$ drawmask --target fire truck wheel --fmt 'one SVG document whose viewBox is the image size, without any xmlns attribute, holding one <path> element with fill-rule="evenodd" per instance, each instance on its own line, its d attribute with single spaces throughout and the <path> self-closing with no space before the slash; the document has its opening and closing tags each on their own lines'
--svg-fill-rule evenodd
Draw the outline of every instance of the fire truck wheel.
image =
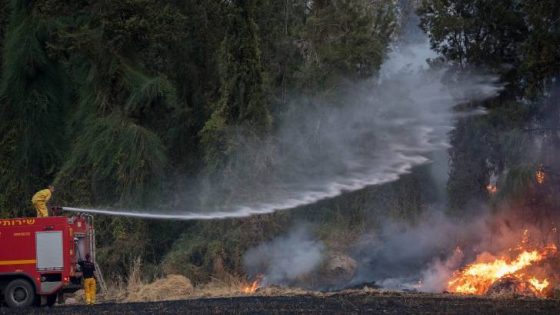
<svg viewBox="0 0 560 315">
<path fill-rule="evenodd" d="M 4 299 L 6 303 L 9 307 L 26 307 L 31 306 L 35 299 L 35 294 L 33 286 L 27 281 L 22 279 L 15 279 L 10 282 L 6 287 L 4 294 Z"/>
</svg>

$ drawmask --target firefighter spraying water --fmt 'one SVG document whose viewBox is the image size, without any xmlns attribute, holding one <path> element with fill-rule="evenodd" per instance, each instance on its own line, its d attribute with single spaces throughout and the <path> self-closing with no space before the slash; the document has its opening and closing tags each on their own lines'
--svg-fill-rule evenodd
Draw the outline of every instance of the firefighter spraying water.
<svg viewBox="0 0 560 315">
<path fill-rule="evenodd" d="M 37 212 L 37 217 L 48 217 L 49 215 L 47 206 L 47 202 L 51 199 L 52 194 L 55 190 L 54 186 L 53 185 L 49 185 L 46 189 L 41 190 L 34 194 L 32 198 L 32 203 Z"/>
</svg>

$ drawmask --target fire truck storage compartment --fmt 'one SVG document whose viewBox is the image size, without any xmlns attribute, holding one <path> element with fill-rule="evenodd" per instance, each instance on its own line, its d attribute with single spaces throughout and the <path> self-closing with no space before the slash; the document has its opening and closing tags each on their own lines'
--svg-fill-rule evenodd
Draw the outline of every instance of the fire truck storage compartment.
<svg viewBox="0 0 560 315">
<path fill-rule="evenodd" d="M 76 235 L 75 238 L 75 247 L 77 260 L 83 260 L 85 259 L 85 255 L 90 251 L 89 241 L 86 237 L 86 235 Z"/>
<path fill-rule="evenodd" d="M 36 232 L 36 246 L 37 268 L 39 270 L 60 270 L 64 268 L 63 259 L 63 238 L 62 231 L 44 231 L 40 232 Z"/>
</svg>

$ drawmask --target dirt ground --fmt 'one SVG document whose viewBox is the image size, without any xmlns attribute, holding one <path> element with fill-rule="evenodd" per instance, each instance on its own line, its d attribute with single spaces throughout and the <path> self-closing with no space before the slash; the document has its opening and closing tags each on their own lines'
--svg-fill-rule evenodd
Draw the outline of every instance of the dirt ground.
<svg viewBox="0 0 560 315">
<path fill-rule="evenodd" d="M 318 295 L 309 294 L 288 296 L 244 296 L 221 298 L 200 298 L 174 301 L 135 303 L 106 303 L 93 306 L 77 305 L 68 306 L 60 305 L 50 308 L 38 308 L 19 310 L 9 310 L 4 307 L 0 308 L 0 314 L 116 314 L 163 314 L 208 313 L 219 314 L 223 313 L 244 314 L 314 313 L 335 314 L 359 314 L 363 313 L 380 314 L 560 314 L 560 300 L 550 300 L 519 298 L 497 298 L 465 297 L 443 294 L 380 293 L 364 292 L 359 291 Z"/>
</svg>

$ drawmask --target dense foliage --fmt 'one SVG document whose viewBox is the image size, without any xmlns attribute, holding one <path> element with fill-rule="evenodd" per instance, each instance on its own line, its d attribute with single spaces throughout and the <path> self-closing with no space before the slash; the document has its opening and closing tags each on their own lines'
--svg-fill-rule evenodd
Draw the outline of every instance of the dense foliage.
<svg viewBox="0 0 560 315">
<path fill-rule="evenodd" d="M 557 210 L 557 194 L 551 194 L 552 190 L 560 184 L 558 177 L 560 166 L 554 157 L 558 149 L 558 121 L 560 113 L 557 101 L 560 90 L 558 83 L 560 72 L 560 5 L 557 1 L 520 1 L 516 0 L 482 1 L 466 0 L 462 1 L 435 0 L 422 2 L 419 11 L 424 29 L 429 32 L 432 47 L 447 60 L 454 62 L 465 71 L 476 71 L 477 66 L 491 69 L 500 75 L 506 86 L 500 97 L 485 104 L 491 111 L 487 116 L 466 119 L 460 122 L 451 137 L 453 147 L 450 151 L 451 172 L 448 185 L 452 209 L 459 211 L 470 202 L 491 199 L 499 208 L 500 200 L 513 204 L 524 211 L 531 221 L 539 218 L 548 221 Z M 493 177 L 498 179 L 498 195 L 490 196 L 485 188 Z M 548 175 L 544 185 L 537 185 L 535 175 L 537 169 L 543 169 Z M 547 216 L 533 215 L 543 211 Z"/>
</svg>

